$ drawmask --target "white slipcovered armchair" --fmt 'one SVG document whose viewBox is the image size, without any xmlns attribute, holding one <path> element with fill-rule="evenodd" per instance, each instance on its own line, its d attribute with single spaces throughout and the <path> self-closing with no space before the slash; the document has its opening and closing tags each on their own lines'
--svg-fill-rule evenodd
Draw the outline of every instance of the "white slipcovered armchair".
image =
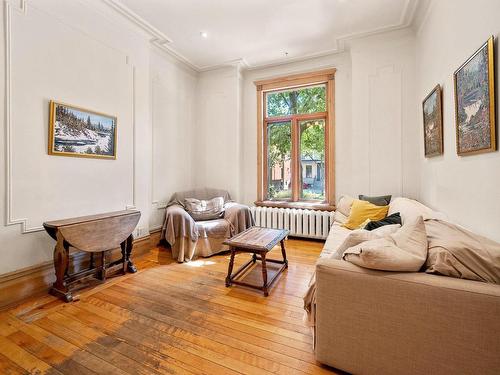
<svg viewBox="0 0 500 375">
<path fill-rule="evenodd" d="M 166 241 L 171 246 L 173 258 L 179 262 L 190 261 L 198 256 L 207 257 L 228 250 L 227 246 L 223 244 L 224 240 L 254 225 L 253 218 L 248 207 L 234 202 L 227 191 L 219 189 L 204 188 L 174 193 L 167 206 L 164 223 L 162 228 L 161 239 Z M 220 218 L 201 221 L 195 221 L 186 210 L 184 202 L 185 198 L 194 198 L 200 200 L 210 200 L 221 196 L 224 200 L 224 213 Z"/>
</svg>

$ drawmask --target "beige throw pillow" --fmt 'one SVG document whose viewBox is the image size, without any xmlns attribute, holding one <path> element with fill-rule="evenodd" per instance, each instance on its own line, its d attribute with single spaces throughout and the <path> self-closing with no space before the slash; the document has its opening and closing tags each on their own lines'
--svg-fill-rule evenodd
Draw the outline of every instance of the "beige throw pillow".
<svg viewBox="0 0 500 375">
<path fill-rule="evenodd" d="M 224 211 L 224 197 L 217 197 L 210 200 L 200 200 L 193 198 L 188 198 L 184 199 L 184 205 L 186 210 L 194 220 L 199 221 L 210 220 L 219 218 L 223 215 Z"/>
<path fill-rule="evenodd" d="M 386 235 L 396 232 L 401 226 L 398 223 L 393 225 L 387 225 L 376 229 L 372 231 L 368 231 L 363 229 L 358 229 L 354 230 L 348 235 L 344 241 L 331 256 L 332 259 L 342 259 L 345 250 L 367 241 L 380 238 Z"/>
<path fill-rule="evenodd" d="M 426 259 L 427 255 L 427 237 L 423 219 L 420 215 L 416 220 L 403 225 L 397 232 L 387 235 L 382 238 L 367 241 L 350 248 L 346 249 L 343 255 L 343 259 L 362 267 L 388 271 L 402 271 L 415 272 L 419 271 Z"/>
</svg>

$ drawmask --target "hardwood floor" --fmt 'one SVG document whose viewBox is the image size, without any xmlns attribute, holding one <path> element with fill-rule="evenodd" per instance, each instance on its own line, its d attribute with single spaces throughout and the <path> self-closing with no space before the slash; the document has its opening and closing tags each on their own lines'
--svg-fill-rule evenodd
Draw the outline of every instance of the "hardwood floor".
<svg viewBox="0 0 500 375">
<path fill-rule="evenodd" d="M 169 249 L 156 248 L 136 262 L 140 270 L 137 274 L 116 277 L 103 284 L 81 292 L 79 301 L 66 304 L 50 296 L 35 299 L 0 314 L 0 374 L 218 374 L 332 374 L 332 370 L 315 362 L 312 350 L 310 330 L 303 323 L 302 299 L 322 246 L 321 242 L 288 240 L 286 244 L 289 267 L 277 280 L 266 299 L 261 292 L 237 286 L 226 288 L 224 282 L 227 270 L 228 254 L 221 255 L 181 264 L 172 261 Z M 260 266 L 255 266 L 245 277 L 245 281 L 261 282 Z M 248 259 L 249 254 L 238 254 L 234 266 L 238 266 Z M 270 257 L 279 258 L 280 252 L 278 247 L 271 252 Z M 280 265 L 269 265 L 270 271 Z"/>
</svg>

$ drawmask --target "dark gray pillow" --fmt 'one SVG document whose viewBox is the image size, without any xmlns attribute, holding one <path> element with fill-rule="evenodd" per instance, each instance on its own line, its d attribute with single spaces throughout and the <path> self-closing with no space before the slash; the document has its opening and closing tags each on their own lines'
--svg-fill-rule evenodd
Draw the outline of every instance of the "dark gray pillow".
<svg viewBox="0 0 500 375">
<path fill-rule="evenodd" d="M 381 220 L 377 221 L 371 221 L 363 228 L 366 230 L 370 231 L 383 226 L 388 225 L 397 224 L 401 225 L 402 223 L 401 219 L 400 214 L 399 212 L 392 214 Z"/>
<path fill-rule="evenodd" d="M 391 201 L 392 195 L 378 196 L 373 196 L 359 195 L 359 199 L 365 201 L 367 201 L 375 205 L 380 206 L 384 206 L 389 205 L 390 201 Z"/>
</svg>

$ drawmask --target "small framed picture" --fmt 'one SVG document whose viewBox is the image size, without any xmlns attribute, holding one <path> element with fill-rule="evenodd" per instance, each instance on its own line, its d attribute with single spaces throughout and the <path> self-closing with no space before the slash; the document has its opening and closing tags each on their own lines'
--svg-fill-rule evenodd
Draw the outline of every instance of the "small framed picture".
<svg viewBox="0 0 500 375">
<path fill-rule="evenodd" d="M 423 107 L 423 119 L 424 141 L 424 147 L 425 157 L 431 157 L 443 154 L 443 130 L 442 107 L 442 95 L 441 86 L 438 84 L 427 96 L 423 101 L 422 105 Z"/>
<path fill-rule="evenodd" d="M 50 108 L 49 130 L 48 153 L 51 155 L 55 155 L 77 157 L 116 159 L 117 117 L 53 101 L 50 101 Z"/>
<path fill-rule="evenodd" d="M 496 151 L 495 109 L 494 68 L 494 40 L 493 35 L 461 66 L 454 73 L 456 131 L 456 137 L 457 155 L 463 155 L 473 154 Z"/>
</svg>

